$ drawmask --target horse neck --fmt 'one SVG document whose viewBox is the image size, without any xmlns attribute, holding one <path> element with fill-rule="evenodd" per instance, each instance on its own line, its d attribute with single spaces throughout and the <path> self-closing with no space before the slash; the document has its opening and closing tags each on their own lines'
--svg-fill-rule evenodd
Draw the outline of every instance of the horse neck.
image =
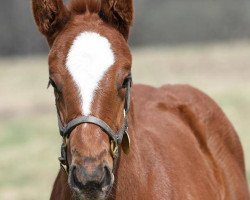
<svg viewBox="0 0 250 200">
<path fill-rule="evenodd" d="M 133 193 L 133 187 L 130 187 L 130 182 L 125 180 L 132 178 L 135 184 L 139 179 L 139 175 L 140 176 L 138 168 L 141 169 L 144 167 L 141 164 L 141 159 L 138 146 L 138 142 L 136 132 L 136 126 L 134 112 L 134 105 L 131 98 L 131 105 L 129 115 L 129 119 L 128 123 L 129 127 L 129 134 L 131 143 L 130 150 L 129 154 L 127 155 L 120 150 L 120 154 L 119 158 L 115 172 L 115 183 L 112 190 L 110 195 L 109 200 L 113 200 L 116 199 L 117 194 L 121 195 L 120 191 L 118 191 L 122 188 L 125 188 L 129 190 Z"/>
</svg>

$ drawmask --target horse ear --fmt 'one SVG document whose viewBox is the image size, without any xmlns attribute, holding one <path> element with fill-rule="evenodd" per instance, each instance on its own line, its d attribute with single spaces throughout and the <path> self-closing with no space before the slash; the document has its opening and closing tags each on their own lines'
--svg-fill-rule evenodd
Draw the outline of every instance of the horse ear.
<svg viewBox="0 0 250 200">
<path fill-rule="evenodd" d="M 133 4 L 133 0 L 103 0 L 102 3 L 100 14 L 101 18 L 114 26 L 117 30 L 121 32 L 126 40 L 127 40 L 129 35 L 129 31 L 133 21 L 134 9 Z"/>
<path fill-rule="evenodd" d="M 32 4 L 33 14 L 37 25 L 41 33 L 46 36 L 50 45 L 55 37 L 55 36 L 66 23 L 68 21 L 70 13 L 64 5 L 62 0 L 32 0 Z"/>
</svg>

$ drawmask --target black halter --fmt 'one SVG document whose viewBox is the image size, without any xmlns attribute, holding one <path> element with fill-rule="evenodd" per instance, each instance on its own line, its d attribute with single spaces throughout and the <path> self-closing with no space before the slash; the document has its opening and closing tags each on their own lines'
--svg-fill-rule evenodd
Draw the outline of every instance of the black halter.
<svg viewBox="0 0 250 200">
<path fill-rule="evenodd" d="M 67 173 L 69 169 L 67 157 L 67 140 L 69 137 L 73 129 L 79 125 L 85 123 L 89 123 L 94 124 L 100 127 L 109 136 L 111 143 L 111 153 L 114 159 L 114 161 L 115 165 L 118 157 L 118 146 L 122 144 L 124 137 L 125 134 L 126 136 L 128 141 L 129 140 L 128 131 L 128 115 L 130 108 L 130 96 L 132 83 L 132 79 L 133 78 L 129 77 L 126 83 L 126 91 L 124 107 L 124 121 L 122 126 L 118 131 L 116 134 L 103 120 L 93 116 L 81 116 L 76 118 L 72 120 L 65 126 L 63 126 L 60 117 L 58 113 L 58 123 L 60 134 L 63 138 L 63 143 L 61 146 L 61 157 L 59 157 L 60 164 Z"/>
</svg>

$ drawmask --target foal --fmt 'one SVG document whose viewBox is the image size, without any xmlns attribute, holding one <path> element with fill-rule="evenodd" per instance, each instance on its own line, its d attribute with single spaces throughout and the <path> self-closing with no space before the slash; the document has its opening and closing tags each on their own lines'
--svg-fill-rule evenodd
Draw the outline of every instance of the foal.
<svg viewBox="0 0 250 200">
<path fill-rule="evenodd" d="M 231 199 L 244 200 L 249 199 L 249 195 L 246 181 L 243 154 L 239 140 L 234 129 L 219 107 L 206 95 L 195 89 L 185 85 L 165 86 L 157 89 L 149 86 L 139 85 L 134 86 L 131 94 L 131 56 L 127 41 L 133 17 L 133 7 L 132 0 L 71 0 L 68 7 L 64 6 L 63 0 L 32 0 L 33 10 L 35 20 L 41 33 L 46 36 L 50 48 L 49 59 L 49 82 L 54 88 L 60 133 L 63 138 L 60 161 L 62 166 L 56 179 L 51 196 L 52 200 L 58 200 L 81 199 L 85 200 L 120 199 L 128 200 L 133 199 L 195 199 L 200 200 Z"/>
</svg>

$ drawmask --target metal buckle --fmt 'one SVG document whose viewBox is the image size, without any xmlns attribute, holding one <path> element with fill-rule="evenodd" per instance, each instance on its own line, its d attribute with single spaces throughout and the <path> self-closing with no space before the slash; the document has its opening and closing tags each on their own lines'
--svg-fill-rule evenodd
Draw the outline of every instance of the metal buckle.
<svg viewBox="0 0 250 200">
<path fill-rule="evenodd" d="M 116 142 L 113 140 L 111 140 L 111 154 L 113 158 L 117 158 L 118 156 L 118 146 L 117 142 Z"/>
</svg>

